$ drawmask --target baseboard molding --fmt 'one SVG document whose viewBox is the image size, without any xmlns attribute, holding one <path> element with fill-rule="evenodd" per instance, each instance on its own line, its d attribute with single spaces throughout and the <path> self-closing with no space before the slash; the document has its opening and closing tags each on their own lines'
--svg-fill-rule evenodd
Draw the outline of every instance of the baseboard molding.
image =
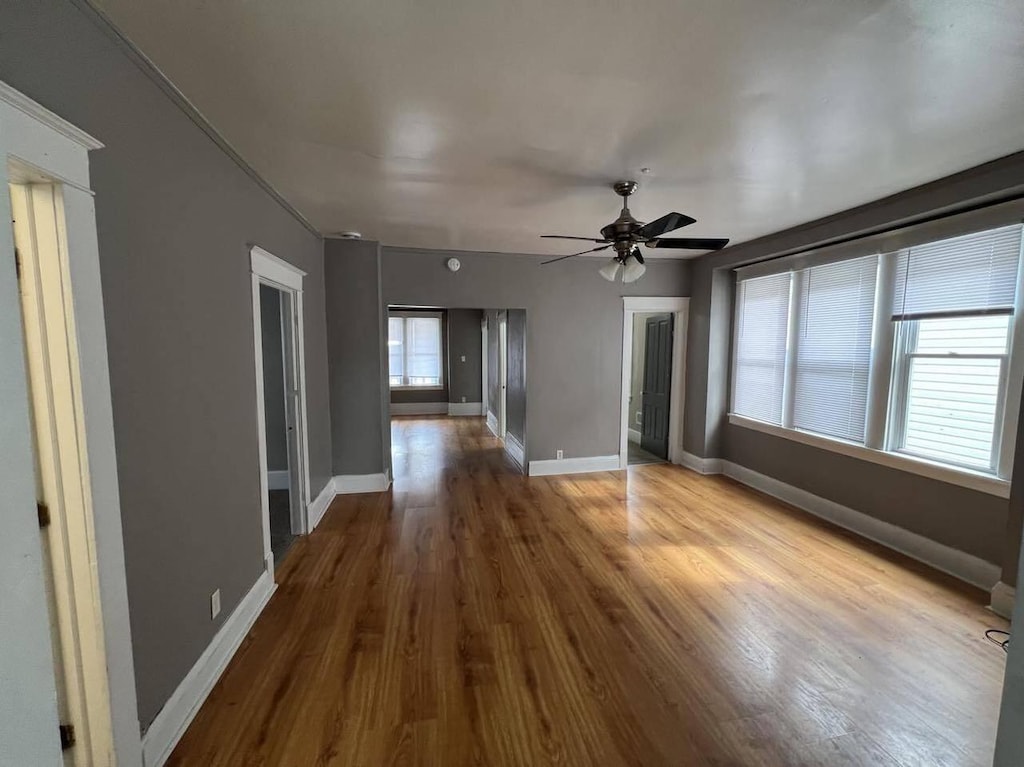
<svg viewBox="0 0 1024 767">
<path fill-rule="evenodd" d="M 327 482 L 318 495 L 308 507 L 307 514 L 309 532 L 312 532 L 321 522 L 335 495 L 334 480 L 333 478 Z"/>
<path fill-rule="evenodd" d="M 451 416 L 479 416 L 483 415 L 483 403 L 479 402 L 463 402 L 459 403 L 448 403 L 447 415 Z"/>
<path fill-rule="evenodd" d="M 390 411 L 391 415 L 447 415 L 449 402 L 418 402 L 396 403 L 392 402 L 390 405 Z"/>
<path fill-rule="evenodd" d="M 630 428 L 628 431 L 627 437 L 628 441 L 632 442 L 636 444 L 641 444 L 641 433 L 639 430 Z"/>
<path fill-rule="evenodd" d="M 740 482 L 866 538 L 892 549 L 977 587 L 988 591 L 1000 580 L 1000 568 L 994 564 L 894 525 L 729 461 L 722 461 L 722 473 Z"/>
<path fill-rule="evenodd" d="M 160 711 L 142 738 L 144 767 L 161 767 L 173 750 L 276 589 L 272 573 L 265 570 L 218 631 L 209 645 Z"/>
<path fill-rule="evenodd" d="M 1015 602 L 1015 588 L 1000 580 L 991 590 L 990 603 L 989 607 L 996 614 L 1008 620 L 1011 619 Z"/>
<path fill-rule="evenodd" d="M 498 423 L 497 416 L 489 411 L 486 414 L 486 419 L 487 427 L 495 437 L 501 437 L 498 433 Z"/>
<path fill-rule="evenodd" d="M 332 478 L 334 494 L 348 494 L 382 492 L 388 490 L 391 484 L 390 471 L 381 473 L 362 475 L 337 475 Z"/>
<path fill-rule="evenodd" d="M 288 470 L 270 470 L 268 473 L 268 490 L 288 490 L 290 487 L 290 474 Z"/>
<path fill-rule="evenodd" d="M 618 471 L 620 467 L 620 459 L 618 455 L 610 455 L 606 456 L 593 456 L 563 459 L 529 461 L 529 476 L 544 476 L 612 471 Z"/>
<path fill-rule="evenodd" d="M 680 454 L 680 465 L 704 475 L 719 474 L 723 473 L 722 460 L 717 458 L 703 458 L 687 452 L 683 451 Z"/>
<path fill-rule="evenodd" d="M 513 434 L 506 433 L 504 440 L 505 450 L 512 459 L 522 468 L 526 468 L 525 452 L 525 448 Z"/>
</svg>

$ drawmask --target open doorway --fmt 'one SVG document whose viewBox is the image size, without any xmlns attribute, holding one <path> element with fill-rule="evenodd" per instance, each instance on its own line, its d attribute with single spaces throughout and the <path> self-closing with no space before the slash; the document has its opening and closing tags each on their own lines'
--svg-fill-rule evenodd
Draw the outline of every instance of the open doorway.
<svg viewBox="0 0 1024 767">
<path fill-rule="evenodd" d="M 255 246 L 251 250 L 253 278 L 254 335 L 256 358 L 259 448 L 265 556 L 269 571 L 281 560 L 296 537 L 308 531 L 307 509 L 310 495 L 308 465 L 303 338 L 303 312 L 302 271 Z"/>
<path fill-rule="evenodd" d="M 620 469 L 632 465 L 663 462 L 680 463 L 682 458 L 682 427 L 685 345 L 688 314 L 688 298 L 626 297 L 624 301 L 620 458 Z"/>
</svg>

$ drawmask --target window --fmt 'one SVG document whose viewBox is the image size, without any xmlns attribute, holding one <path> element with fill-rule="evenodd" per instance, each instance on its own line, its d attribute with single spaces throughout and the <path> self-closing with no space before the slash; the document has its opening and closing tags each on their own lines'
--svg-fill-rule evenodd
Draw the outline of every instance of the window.
<svg viewBox="0 0 1024 767">
<path fill-rule="evenodd" d="M 1021 224 L 921 242 L 867 256 L 811 254 L 738 270 L 731 416 L 734 422 L 786 435 L 809 435 L 799 439 L 852 454 L 881 453 L 1008 478 L 1013 435 L 1003 433 L 1009 410 L 1015 419 L 1021 384 L 1011 360 L 1015 344 L 1014 323 L 1021 256 Z"/>
<path fill-rule="evenodd" d="M 438 388 L 443 385 L 442 342 L 442 319 L 439 313 L 405 312 L 391 312 L 388 323 L 389 379 L 391 388 L 421 387 Z"/>
</svg>

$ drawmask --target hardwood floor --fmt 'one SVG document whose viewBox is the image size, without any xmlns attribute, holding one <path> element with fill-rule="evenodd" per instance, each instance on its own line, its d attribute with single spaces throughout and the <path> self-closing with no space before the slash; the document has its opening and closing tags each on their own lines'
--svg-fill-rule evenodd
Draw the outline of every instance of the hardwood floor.
<svg viewBox="0 0 1024 767">
<path fill-rule="evenodd" d="M 732 482 L 664 464 L 639 466 L 627 472 L 536 478 L 515 475 L 481 419 L 414 418 L 393 422 L 395 485 L 392 493 L 339 496 L 316 532 L 296 542 L 278 571 L 279 589 L 174 753 L 170 765 L 367 765 L 523 765 L 674 765 L 989 765 L 991 760 L 1005 656 L 982 636 L 985 628 L 1007 625 L 983 608 L 984 594 Z"/>
</svg>

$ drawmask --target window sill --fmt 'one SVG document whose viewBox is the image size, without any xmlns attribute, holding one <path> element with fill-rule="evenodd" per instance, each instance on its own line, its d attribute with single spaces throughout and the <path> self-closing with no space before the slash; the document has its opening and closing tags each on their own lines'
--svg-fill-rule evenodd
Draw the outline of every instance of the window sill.
<svg viewBox="0 0 1024 767">
<path fill-rule="evenodd" d="M 738 426 L 859 459 L 1003 498 L 1009 498 L 1010 482 L 989 473 L 951 466 L 899 453 L 891 453 L 843 441 L 770 424 L 734 414 L 728 414 L 729 423 Z"/>
<path fill-rule="evenodd" d="M 390 386 L 390 391 L 444 391 L 446 387 L 442 386 L 395 386 L 394 385 Z"/>
</svg>

